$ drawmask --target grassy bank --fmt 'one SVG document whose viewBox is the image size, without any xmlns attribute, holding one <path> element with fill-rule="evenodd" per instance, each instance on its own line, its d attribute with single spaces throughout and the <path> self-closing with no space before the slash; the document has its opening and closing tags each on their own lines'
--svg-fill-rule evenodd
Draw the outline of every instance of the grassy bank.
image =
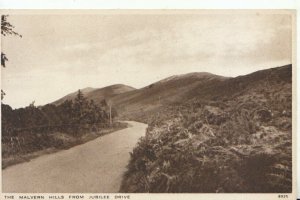
<svg viewBox="0 0 300 200">
<path fill-rule="evenodd" d="M 127 123 L 115 122 L 111 127 L 95 128 L 90 131 L 86 130 L 82 130 L 82 132 L 76 134 L 65 132 L 52 132 L 40 134 L 39 133 L 33 134 L 31 138 L 26 137 L 25 141 L 22 137 L 14 137 L 12 141 L 2 142 L 2 169 L 20 163 L 29 161 L 34 158 L 38 157 L 42 155 L 53 153 L 61 150 L 68 149 L 77 145 L 82 144 L 115 131 L 123 129 L 127 127 Z"/>
<path fill-rule="evenodd" d="M 187 102 L 166 106 L 148 116 L 136 118 L 149 122 L 149 126 L 145 137 L 141 139 L 131 154 L 131 158 L 119 192 L 125 192 L 182 193 L 287 193 L 292 191 L 292 101 L 291 68 L 284 67 L 278 70 L 272 70 L 270 74 L 265 72 L 235 79 L 231 83 L 220 85 L 206 95 L 196 97 Z M 208 95 L 219 89 L 220 96 Z M 234 86 L 239 87 L 235 90 L 231 90 Z"/>
</svg>

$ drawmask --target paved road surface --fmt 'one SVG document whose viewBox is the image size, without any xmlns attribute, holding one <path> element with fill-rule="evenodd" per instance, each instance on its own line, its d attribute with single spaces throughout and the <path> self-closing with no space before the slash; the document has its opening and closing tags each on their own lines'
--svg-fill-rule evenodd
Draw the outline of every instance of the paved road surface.
<svg viewBox="0 0 300 200">
<path fill-rule="evenodd" d="M 20 193 L 18 192 L 29 193 L 36 193 L 34 192 L 45 193 L 103 193 L 118 192 L 121 183 L 122 177 L 130 158 L 129 152 L 131 152 L 140 137 L 145 134 L 146 124 L 135 122 L 128 122 L 132 127 L 127 128 L 98 138 L 94 140 L 78 146 L 52 154 L 39 157 L 29 162 L 9 167 L 2 171 L 2 178 L 3 192 Z"/>
</svg>

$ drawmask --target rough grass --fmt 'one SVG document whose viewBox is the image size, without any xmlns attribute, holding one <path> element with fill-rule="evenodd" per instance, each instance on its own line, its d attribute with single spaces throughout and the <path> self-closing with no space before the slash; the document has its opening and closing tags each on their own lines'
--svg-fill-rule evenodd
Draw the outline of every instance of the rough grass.
<svg viewBox="0 0 300 200">
<path fill-rule="evenodd" d="M 292 153 L 291 82 L 287 79 L 276 81 L 276 78 L 267 88 L 264 84 L 260 87 L 256 86 L 243 91 L 239 91 L 239 95 L 235 95 L 204 100 L 199 97 L 185 103 L 168 106 L 143 118 L 139 116 L 139 120 L 150 122 L 145 137 L 141 139 L 131 154 L 131 158 L 119 192 L 129 192 L 182 193 L 186 192 L 217 193 L 287 193 L 292 191 Z"/>
</svg>

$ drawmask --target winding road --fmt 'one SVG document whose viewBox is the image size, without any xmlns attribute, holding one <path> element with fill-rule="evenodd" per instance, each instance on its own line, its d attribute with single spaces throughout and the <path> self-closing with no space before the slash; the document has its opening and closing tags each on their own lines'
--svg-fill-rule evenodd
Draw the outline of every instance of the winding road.
<svg viewBox="0 0 300 200">
<path fill-rule="evenodd" d="M 144 136 L 147 126 L 146 124 L 129 121 L 129 127 L 98 138 L 81 145 L 76 146 L 70 149 L 61 151 L 48 155 L 44 155 L 28 162 L 9 167 L 2 171 L 2 192 L 9 193 L 107 193 L 118 192 L 122 179 L 122 177 L 130 158 L 130 154 L 140 137 Z"/>
</svg>

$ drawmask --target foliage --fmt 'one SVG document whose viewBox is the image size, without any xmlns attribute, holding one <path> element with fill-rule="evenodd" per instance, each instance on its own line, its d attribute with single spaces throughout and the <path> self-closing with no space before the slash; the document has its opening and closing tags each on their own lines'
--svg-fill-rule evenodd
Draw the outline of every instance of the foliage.
<svg viewBox="0 0 300 200">
<path fill-rule="evenodd" d="M 12 35 L 21 37 L 23 36 L 18 33 L 16 32 L 14 30 L 15 27 L 7 20 L 8 16 L 9 15 L 2 15 L 1 18 L 1 35 L 5 36 L 10 35 Z M 6 56 L 2 51 L 1 53 L 1 66 L 6 67 L 5 62 L 8 61 L 7 57 Z"/>
<path fill-rule="evenodd" d="M 16 32 L 14 30 L 15 27 L 11 24 L 10 23 L 7 19 L 8 15 L 2 15 L 1 18 L 1 35 L 5 36 L 9 35 L 13 35 L 21 37 L 23 36 L 18 33 Z M 8 61 L 8 59 L 5 53 L 1 52 L 1 65 L 2 67 L 6 67 L 6 61 Z M 1 99 L 2 101 L 5 95 L 5 92 L 1 89 Z"/>
<path fill-rule="evenodd" d="M 57 139 L 58 135 L 62 135 L 73 140 L 81 137 L 86 134 L 90 134 L 98 132 L 109 127 L 109 114 L 106 112 L 107 108 L 96 104 L 92 100 L 88 101 L 79 90 L 76 99 L 73 101 L 67 101 L 57 106 L 52 104 L 48 104 L 44 106 L 36 107 L 33 103 L 24 108 L 12 109 L 9 105 L 1 104 L 2 118 L 2 156 L 5 158 L 12 155 L 26 154 L 51 147 L 63 147 L 67 144 L 62 143 L 61 139 Z"/>
<path fill-rule="evenodd" d="M 2 15 L 1 18 L 1 34 L 4 36 L 10 35 L 14 35 L 17 36 L 22 37 L 19 33 L 15 32 L 14 29 L 15 28 L 9 21 L 8 23 L 7 17 L 8 19 L 8 15 Z"/>
</svg>

